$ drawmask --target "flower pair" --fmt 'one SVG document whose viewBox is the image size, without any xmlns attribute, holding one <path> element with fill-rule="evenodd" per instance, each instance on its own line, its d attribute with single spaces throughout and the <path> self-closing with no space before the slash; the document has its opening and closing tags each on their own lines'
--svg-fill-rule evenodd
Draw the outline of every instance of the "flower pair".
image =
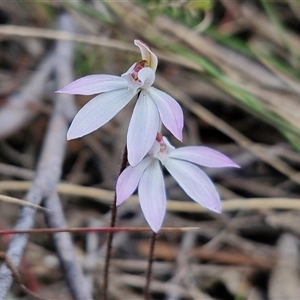
<svg viewBox="0 0 300 300">
<path fill-rule="evenodd" d="M 215 212 L 220 212 L 221 208 L 219 196 L 212 182 L 196 165 L 200 165 L 208 167 L 239 167 L 224 155 L 212 149 L 205 147 L 184 147 L 176 149 L 160 134 L 161 122 L 178 140 L 182 141 L 183 115 L 181 107 L 171 96 L 153 87 L 157 65 L 157 58 L 147 45 L 136 39 L 134 44 L 140 48 L 142 60 L 132 65 L 127 72 L 120 76 L 104 75 L 91 75 L 76 80 L 57 92 L 61 93 L 86 95 L 99 94 L 88 102 L 76 115 L 68 131 L 67 138 L 72 139 L 85 135 L 99 128 L 115 116 L 134 96 L 138 95 L 137 100 L 129 125 L 127 137 L 128 161 L 130 165 L 121 173 L 118 179 L 116 189 L 118 206 L 125 200 L 138 188 L 140 204 L 146 219 L 153 231 L 157 232 L 161 227 L 166 208 L 166 195 L 161 164 L 165 167 L 187 194 L 195 201 Z"/>
</svg>

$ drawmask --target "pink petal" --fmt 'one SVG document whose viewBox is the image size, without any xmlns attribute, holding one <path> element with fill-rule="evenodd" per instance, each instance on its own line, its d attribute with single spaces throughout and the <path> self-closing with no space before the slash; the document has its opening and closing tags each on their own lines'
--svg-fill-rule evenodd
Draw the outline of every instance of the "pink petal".
<svg viewBox="0 0 300 300">
<path fill-rule="evenodd" d="M 166 198 L 164 180 L 159 161 L 154 159 L 144 172 L 140 180 L 138 191 L 141 208 L 146 219 L 148 223 L 154 232 L 156 232 L 160 229 L 165 215 L 166 207 Z"/>
<path fill-rule="evenodd" d="M 207 147 L 199 146 L 190 146 L 178 148 L 171 152 L 169 156 L 171 158 L 183 160 L 198 164 L 207 167 L 213 167 L 217 168 L 224 167 L 234 167 L 239 168 L 239 166 L 226 156 L 223 154 L 213 149 Z"/>
<path fill-rule="evenodd" d="M 73 94 L 84 95 L 91 95 L 114 90 L 125 88 L 127 87 L 127 81 L 122 78 L 118 76 L 108 75 L 90 75 L 78 79 L 72 82 L 55 93 L 59 93 Z"/>
<path fill-rule="evenodd" d="M 72 122 L 67 134 L 67 140 L 78 138 L 83 136 L 97 129 L 103 125 L 116 115 L 134 96 L 130 90 L 124 89 L 113 91 L 101 94 L 95 97 L 82 107 L 76 115 Z"/>
<path fill-rule="evenodd" d="M 149 46 L 144 43 L 141 41 L 136 39 L 135 41 L 134 39 L 134 44 L 140 48 L 142 59 L 147 61 L 149 65 L 150 68 L 155 72 L 157 67 L 158 61 L 157 56 L 150 50 Z"/>
<path fill-rule="evenodd" d="M 178 140 L 182 141 L 183 118 L 183 113 L 181 108 L 177 101 L 167 94 L 153 87 L 148 89 L 151 97 L 157 106 L 162 122 L 165 126 Z"/>
<path fill-rule="evenodd" d="M 127 138 L 128 156 L 128 160 L 130 165 L 134 166 L 139 163 L 142 159 L 148 152 L 154 143 L 160 122 L 159 115 L 157 108 L 155 104 L 149 96 L 148 92 L 146 90 L 142 90 L 135 106 L 129 126 L 128 131 Z"/>
<path fill-rule="evenodd" d="M 135 167 L 129 166 L 122 172 L 118 178 L 116 188 L 117 201 L 117 205 L 119 205 L 124 202 L 127 198 L 131 196 L 137 187 L 141 177 L 144 171 L 148 166 L 151 163 L 152 159 L 151 157 L 148 157 L 144 159 L 137 165 Z"/>
<path fill-rule="evenodd" d="M 196 166 L 188 162 L 175 159 L 169 159 L 165 164 L 166 168 L 186 193 L 195 201 L 205 207 L 215 212 L 221 212 L 221 208 L 220 199 L 218 193 L 215 188 L 212 182 L 205 173 Z"/>
</svg>

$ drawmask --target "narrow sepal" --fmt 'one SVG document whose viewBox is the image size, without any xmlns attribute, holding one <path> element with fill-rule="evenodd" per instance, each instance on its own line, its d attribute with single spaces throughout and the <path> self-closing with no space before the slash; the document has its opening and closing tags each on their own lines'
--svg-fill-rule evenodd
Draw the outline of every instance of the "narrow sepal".
<svg viewBox="0 0 300 300">
<path fill-rule="evenodd" d="M 188 146 L 184 147 L 178 148 L 172 151 L 169 156 L 171 158 L 183 160 L 198 164 L 199 165 L 207 167 L 221 168 L 222 167 L 234 167 L 239 168 L 239 166 L 229 158 L 225 155 L 213 149 L 207 147 L 201 146 Z"/>
<path fill-rule="evenodd" d="M 144 171 L 149 165 L 153 159 L 150 157 L 143 159 L 138 165 L 134 166 L 136 167 L 129 166 L 119 175 L 116 186 L 117 204 L 118 206 L 122 203 L 129 197 L 133 194 L 137 187 L 139 183 L 141 177 Z"/>
<path fill-rule="evenodd" d="M 195 201 L 205 207 L 215 212 L 221 213 L 221 205 L 219 195 L 215 188 L 213 183 L 203 171 L 195 165 L 185 161 L 170 159 L 165 163 L 165 167 L 186 193 Z"/>
<path fill-rule="evenodd" d="M 182 134 L 184 118 L 183 116 L 183 112 L 180 106 L 176 100 L 167 94 L 151 86 L 148 90 L 151 97 L 155 103 L 158 109 L 162 122 L 165 126 L 178 140 L 182 141 Z"/>
<path fill-rule="evenodd" d="M 146 219 L 148 223 L 154 232 L 156 232 L 160 229 L 165 215 L 166 207 L 166 198 L 164 181 L 160 164 L 158 160 L 153 160 L 144 172 L 140 180 L 138 190 L 141 208 Z"/>
<path fill-rule="evenodd" d="M 83 95 L 92 95 L 110 91 L 125 88 L 127 87 L 127 83 L 125 79 L 118 76 L 99 74 L 101 75 L 89 75 L 78 79 L 70 83 L 61 89 L 55 92 L 58 93 L 72 94 Z"/>
<path fill-rule="evenodd" d="M 133 96 L 132 92 L 126 89 L 122 89 L 101 94 L 95 97 L 83 106 L 76 115 L 72 122 L 70 127 L 67 133 L 67 140 L 78 138 L 88 134 L 93 131 L 97 129 L 106 123 L 112 118 L 131 100 Z"/>
<path fill-rule="evenodd" d="M 131 165 L 134 166 L 140 162 L 148 152 L 152 146 L 155 140 L 159 125 L 160 120 L 159 115 L 157 108 L 155 104 L 149 96 L 148 92 L 142 89 L 134 109 L 130 122 L 128 130 L 127 138 L 128 156 L 128 160 Z"/>
</svg>

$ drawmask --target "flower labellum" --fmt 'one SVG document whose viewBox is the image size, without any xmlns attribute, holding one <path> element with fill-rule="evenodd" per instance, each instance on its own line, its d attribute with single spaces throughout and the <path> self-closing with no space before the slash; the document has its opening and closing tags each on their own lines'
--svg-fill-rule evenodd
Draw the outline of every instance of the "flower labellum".
<svg viewBox="0 0 300 300">
<path fill-rule="evenodd" d="M 123 203 L 138 187 L 138 192 L 140 204 L 145 217 L 152 230 L 156 232 L 159 230 L 162 224 L 166 208 L 166 195 L 161 163 L 178 183 L 188 196 L 198 203 L 212 211 L 219 213 L 221 212 L 221 205 L 219 196 L 212 182 L 208 177 L 197 165 L 219 168 L 222 167 L 240 167 L 226 156 L 219 152 L 210 148 L 201 146 L 188 146 L 175 149 L 162 134 L 157 134 L 157 137 L 147 156 L 143 159 L 135 166 L 128 166 L 120 175 L 117 181 L 116 191 L 117 195 L 117 205 Z"/>
<path fill-rule="evenodd" d="M 179 140 L 182 141 L 183 117 L 183 113 L 179 104 L 169 95 L 153 87 L 158 60 L 155 54 L 151 51 L 147 45 L 139 40 L 135 40 L 134 44 L 140 48 L 142 60 L 132 65 L 127 72 L 120 76 L 108 75 L 91 75 L 83 77 L 72 82 L 63 88 L 57 91 L 57 93 L 88 95 L 99 94 L 90 100 L 87 104 L 82 107 L 76 115 L 68 131 L 67 136 L 67 140 L 78 138 L 90 133 L 103 125 L 113 118 L 116 114 L 126 106 L 135 95 L 139 95 L 138 96 L 129 125 L 127 137 L 128 159 L 130 165 L 135 166 L 140 162 L 150 149 L 155 139 L 161 123 Z"/>
</svg>

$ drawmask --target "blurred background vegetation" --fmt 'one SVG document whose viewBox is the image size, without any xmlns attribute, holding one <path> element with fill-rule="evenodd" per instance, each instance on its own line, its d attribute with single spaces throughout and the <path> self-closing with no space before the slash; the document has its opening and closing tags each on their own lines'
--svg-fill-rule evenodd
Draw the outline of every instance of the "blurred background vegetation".
<svg viewBox="0 0 300 300">
<path fill-rule="evenodd" d="M 222 151 L 242 166 L 238 171 L 206 170 L 217 186 L 223 200 L 224 214 L 217 216 L 206 212 L 188 199 L 171 179 L 166 181 L 170 201 L 164 226 L 179 227 L 198 226 L 199 231 L 182 233 L 160 233 L 156 253 L 159 261 L 154 269 L 153 299 L 299 299 L 299 239 L 300 217 L 299 211 L 300 157 L 300 84 L 300 2 L 291 0 L 274 1 L 262 0 L 137 0 L 129 1 L 92 0 L 84 1 L 0 1 L 0 192 L 21 198 L 27 187 L 20 188 L 20 182 L 32 180 L 53 106 L 54 91 L 63 86 L 50 71 L 43 78 L 38 72 L 49 54 L 53 53 L 58 40 L 74 41 L 75 47 L 73 62 L 74 79 L 86 75 L 100 73 L 120 75 L 126 71 L 133 62 L 140 60 L 139 52 L 132 42 L 137 38 L 147 43 L 160 58 L 155 86 L 173 96 L 183 107 L 185 116 L 184 145 L 206 145 Z M 70 192 L 63 184 L 59 185 L 69 226 L 106 226 L 109 219 L 110 198 L 101 193 L 113 191 L 118 173 L 118 168 L 133 104 L 130 104 L 107 125 L 88 136 L 68 143 L 61 181 L 77 185 L 76 192 Z M 149 234 L 123 234 L 116 238 L 113 273 L 116 277 L 111 293 L 114 299 L 141 299 Z M 49 237 L 33 236 L 26 254 L 28 276 L 28 286 L 48 299 L 72 299 L 65 288 L 64 275 L 57 264 L 53 243 Z M 96 299 L 103 265 L 104 238 L 87 235 L 74 235 L 76 249 L 88 275 L 89 282 Z M 146 226 L 136 201 L 120 208 L 119 226 Z M 13 228 L 19 211 L 1 203 L 0 224 L 1 228 Z M 57 24 L 58 17 L 66 12 L 75 20 L 76 28 L 73 33 L 62 31 Z M 29 299 L 17 286 L 12 289 L 11 299 Z M 89 97 L 76 97 L 77 109 L 88 101 Z M 45 227 L 42 213 L 37 216 L 36 227 Z M 93 266 L 87 262 L 91 255 L 98 262 Z M 91 251 L 88 246 L 92 239 L 96 245 Z M 8 241 L 2 240 L 2 249 L 6 249 Z M 50 261 L 35 259 L 33 253 Z"/>
</svg>

